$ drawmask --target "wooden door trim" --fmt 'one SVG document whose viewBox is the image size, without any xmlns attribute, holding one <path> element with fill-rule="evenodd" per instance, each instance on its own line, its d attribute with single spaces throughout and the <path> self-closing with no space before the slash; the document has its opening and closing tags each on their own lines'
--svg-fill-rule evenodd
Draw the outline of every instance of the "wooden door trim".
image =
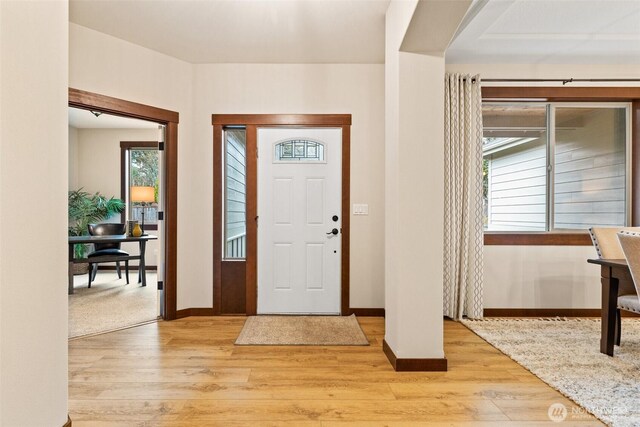
<svg viewBox="0 0 640 427">
<path fill-rule="evenodd" d="M 170 122 L 179 123 L 179 113 L 143 104 L 133 102 L 73 88 L 69 88 L 69 106 L 85 109 L 94 110 L 114 115 L 152 121 L 165 124 Z"/>
<path fill-rule="evenodd" d="M 223 203 L 222 196 L 223 168 L 222 145 L 222 135 L 223 131 L 222 126 L 214 126 L 213 141 L 213 172 L 214 176 L 213 183 L 213 249 L 212 255 L 213 277 L 213 299 L 212 304 L 214 316 L 221 314 L 221 297 L 222 245 L 221 243 L 223 238 L 222 227 L 222 215 Z"/>
<path fill-rule="evenodd" d="M 268 125 L 281 126 L 339 126 L 351 125 L 351 114 L 216 114 L 212 116 L 212 125 L 219 125 L 227 126 L 236 125 L 257 125 L 264 126 Z"/>
<path fill-rule="evenodd" d="M 247 239 L 245 273 L 246 315 L 253 315 L 257 314 L 257 224 L 255 220 L 257 216 L 257 157 L 251 153 L 257 153 L 257 127 L 336 127 L 342 129 L 342 191 L 341 294 L 341 315 L 350 315 L 350 277 L 349 273 L 350 261 L 349 245 L 350 239 L 350 137 L 351 114 L 224 114 L 212 116 L 214 152 L 214 215 L 213 228 L 214 242 L 213 261 L 214 269 L 213 276 L 214 280 L 213 287 L 214 300 L 213 305 L 215 314 L 221 314 L 220 309 L 222 296 L 221 292 L 222 242 L 222 185 L 223 178 L 222 161 L 222 133 L 225 126 L 245 126 L 246 132 L 247 160 L 247 188 L 246 211 Z"/>
<path fill-rule="evenodd" d="M 72 88 L 68 88 L 68 106 L 86 110 L 98 111 L 118 116 L 151 121 L 166 126 L 165 141 L 165 170 L 166 181 L 165 224 L 166 234 L 165 239 L 166 245 L 164 293 L 164 320 L 176 320 L 177 298 L 177 154 L 179 113 L 172 111 Z"/>
<path fill-rule="evenodd" d="M 258 215 L 257 208 L 257 186 L 258 182 L 257 167 L 257 126 L 252 124 L 246 127 L 247 136 L 246 141 L 247 153 L 251 153 L 246 159 L 247 169 L 246 207 L 247 223 L 246 260 L 246 272 L 245 270 L 246 286 L 245 290 L 246 296 L 246 315 L 257 315 L 257 267 L 258 253 L 257 230 L 258 224 L 257 219 Z"/>
<path fill-rule="evenodd" d="M 342 210 L 341 214 L 342 218 L 341 269 L 341 315 L 349 315 L 350 309 L 350 258 L 349 254 L 350 242 L 350 141 L 350 125 L 342 125 Z M 351 121 L 349 116 L 349 124 Z"/>
</svg>

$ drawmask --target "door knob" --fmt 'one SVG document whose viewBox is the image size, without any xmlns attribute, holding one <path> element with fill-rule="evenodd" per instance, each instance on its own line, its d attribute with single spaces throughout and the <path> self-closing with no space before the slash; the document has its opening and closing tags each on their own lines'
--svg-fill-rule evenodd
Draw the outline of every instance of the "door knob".
<svg viewBox="0 0 640 427">
<path fill-rule="evenodd" d="M 330 235 L 336 235 L 340 232 L 339 231 L 337 228 L 334 228 L 329 232 L 325 234 Z"/>
</svg>

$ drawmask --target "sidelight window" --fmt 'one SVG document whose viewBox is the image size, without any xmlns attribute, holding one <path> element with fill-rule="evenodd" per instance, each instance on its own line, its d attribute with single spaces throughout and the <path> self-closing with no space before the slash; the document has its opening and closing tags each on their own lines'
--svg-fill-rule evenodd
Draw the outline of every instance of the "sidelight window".
<svg viewBox="0 0 640 427">
<path fill-rule="evenodd" d="M 224 133 L 224 249 L 224 259 L 244 259 L 246 252 L 246 132 L 244 128 L 225 128 Z"/>
</svg>

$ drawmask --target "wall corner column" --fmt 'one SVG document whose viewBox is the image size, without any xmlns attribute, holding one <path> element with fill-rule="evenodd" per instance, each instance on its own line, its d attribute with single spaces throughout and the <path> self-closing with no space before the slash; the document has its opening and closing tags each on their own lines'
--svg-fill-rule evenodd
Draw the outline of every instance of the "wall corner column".
<svg viewBox="0 0 640 427">
<path fill-rule="evenodd" d="M 64 426 L 68 421 L 68 302 L 66 282 L 68 265 L 66 257 L 68 211 L 67 202 L 68 180 L 68 86 L 69 40 L 68 1 L 0 1 L 0 133 L 0 304 L 0 426 Z"/>
<path fill-rule="evenodd" d="M 445 51 L 472 2 L 468 0 L 453 2 L 433 0 L 410 1 L 392 0 L 386 13 L 385 56 L 385 331 L 384 351 L 395 370 L 447 370 L 447 362 L 444 354 L 443 319 L 444 155 L 444 103 Z"/>
</svg>

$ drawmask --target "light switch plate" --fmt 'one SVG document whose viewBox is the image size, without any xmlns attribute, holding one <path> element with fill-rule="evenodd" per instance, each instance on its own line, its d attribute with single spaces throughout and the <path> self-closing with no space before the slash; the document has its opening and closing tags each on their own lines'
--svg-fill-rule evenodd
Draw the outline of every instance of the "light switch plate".
<svg viewBox="0 0 640 427">
<path fill-rule="evenodd" d="M 353 204 L 353 214 L 356 215 L 368 215 L 369 211 L 369 209 L 368 204 Z"/>
</svg>

